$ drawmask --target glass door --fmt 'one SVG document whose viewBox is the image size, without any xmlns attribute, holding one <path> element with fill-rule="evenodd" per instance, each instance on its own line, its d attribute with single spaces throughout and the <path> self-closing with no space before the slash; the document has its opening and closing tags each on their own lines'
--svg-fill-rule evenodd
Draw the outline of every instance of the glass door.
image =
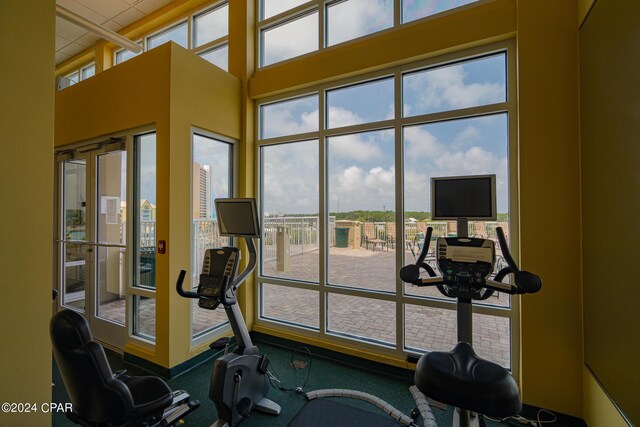
<svg viewBox="0 0 640 427">
<path fill-rule="evenodd" d="M 84 315 L 88 320 L 95 338 L 116 349 L 123 349 L 126 336 L 126 285 L 127 281 L 126 230 L 126 177 L 127 165 L 126 150 L 102 147 L 74 154 L 72 158 L 59 161 L 59 186 L 60 226 L 58 244 L 60 269 L 59 280 L 60 306 L 76 310 Z"/>
</svg>

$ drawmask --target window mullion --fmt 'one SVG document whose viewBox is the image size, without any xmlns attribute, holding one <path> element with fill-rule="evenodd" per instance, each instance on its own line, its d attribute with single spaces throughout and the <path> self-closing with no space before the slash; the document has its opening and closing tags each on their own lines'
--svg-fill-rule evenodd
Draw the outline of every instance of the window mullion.
<svg viewBox="0 0 640 427">
<path fill-rule="evenodd" d="M 321 88 L 318 94 L 318 126 L 319 132 L 318 136 L 319 168 L 319 226 L 320 238 L 319 253 L 319 329 L 321 338 L 326 335 L 328 326 L 328 298 L 327 294 L 328 266 L 329 232 L 328 227 L 329 221 L 328 214 L 327 170 L 326 135 L 325 127 L 326 117 L 326 93 L 325 88 Z"/>
</svg>

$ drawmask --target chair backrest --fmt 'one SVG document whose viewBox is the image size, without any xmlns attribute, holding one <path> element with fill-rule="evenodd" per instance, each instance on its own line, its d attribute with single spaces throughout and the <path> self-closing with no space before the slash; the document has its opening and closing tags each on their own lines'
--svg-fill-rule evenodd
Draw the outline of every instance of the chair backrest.
<svg viewBox="0 0 640 427">
<path fill-rule="evenodd" d="M 119 424 L 126 421 L 134 406 L 134 402 L 128 387 L 121 381 L 114 377 L 103 348 L 99 343 L 93 341 L 88 323 L 84 317 L 72 310 L 64 310 L 55 314 L 50 321 L 50 333 L 54 356 L 72 403 L 74 412 L 87 421 L 94 422 Z"/>
</svg>

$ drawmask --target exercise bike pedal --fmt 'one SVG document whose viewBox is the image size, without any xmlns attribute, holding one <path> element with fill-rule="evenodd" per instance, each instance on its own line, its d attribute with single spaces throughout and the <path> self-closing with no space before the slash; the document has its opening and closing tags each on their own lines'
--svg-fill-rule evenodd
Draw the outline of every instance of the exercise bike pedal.
<svg viewBox="0 0 640 427">
<path fill-rule="evenodd" d="M 230 343 L 231 338 L 229 337 L 223 337 L 213 342 L 209 345 L 210 349 L 215 350 L 220 350 L 226 348 Z"/>
<path fill-rule="evenodd" d="M 236 405 L 236 409 L 240 415 L 244 418 L 248 416 L 251 412 L 253 408 L 253 403 L 251 399 L 247 397 L 243 397 L 238 401 Z"/>
</svg>

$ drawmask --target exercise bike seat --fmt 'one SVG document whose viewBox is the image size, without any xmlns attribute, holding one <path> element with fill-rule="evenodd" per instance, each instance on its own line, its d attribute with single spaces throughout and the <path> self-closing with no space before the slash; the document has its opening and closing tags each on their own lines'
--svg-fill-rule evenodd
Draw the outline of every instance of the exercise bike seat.
<svg viewBox="0 0 640 427">
<path fill-rule="evenodd" d="M 63 310 L 54 315 L 50 322 L 50 332 L 54 356 L 73 406 L 73 412 L 66 415 L 74 422 L 85 425 L 124 425 L 139 426 L 145 421 L 154 420 L 158 422 L 162 419 L 163 411 L 173 403 L 173 393 L 166 383 L 159 378 L 151 376 L 130 376 L 122 374 L 114 376 L 102 346 L 94 341 L 86 319 L 72 310 Z"/>
<path fill-rule="evenodd" d="M 516 382 L 507 370 L 497 364 L 481 358 L 475 353 L 471 345 L 466 342 L 459 342 L 451 352 L 430 352 L 422 356 L 417 363 L 414 379 L 415 384 L 423 394 L 437 401 L 493 417 L 503 417 L 514 416 L 520 413 L 522 407 Z"/>
</svg>

